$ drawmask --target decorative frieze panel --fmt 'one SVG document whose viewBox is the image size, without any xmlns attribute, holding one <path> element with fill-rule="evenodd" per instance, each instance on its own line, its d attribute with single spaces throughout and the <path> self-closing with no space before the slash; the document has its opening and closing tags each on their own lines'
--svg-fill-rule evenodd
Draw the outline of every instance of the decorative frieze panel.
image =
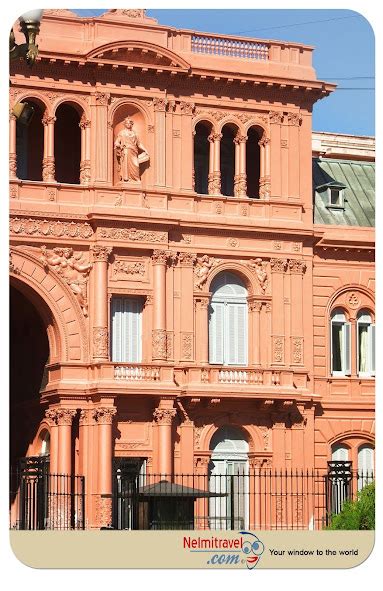
<svg viewBox="0 0 383 591">
<path fill-rule="evenodd" d="M 191 332 L 181 332 L 181 354 L 182 360 L 189 361 L 193 360 L 193 333 Z"/>
<path fill-rule="evenodd" d="M 145 242 L 156 243 L 167 242 L 168 237 L 167 232 L 151 231 L 142 230 L 134 228 L 99 228 L 97 233 L 100 238 L 116 240 L 121 240 L 133 242 Z"/>
<path fill-rule="evenodd" d="M 273 358 L 273 362 L 275 363 L 279 363 L 283 364 L 284 362 L 284 336 L 273 336 L 272 338 L 273 346 L 272 344 Z"/>
<path fill-rule="evenodd" d="M 93 357 L 98 358 L 108 359 L 109 350 L 108 329 L 107 327 L 93 327 Z"/>
<path fill-rule="evenodd" d="M 303 349 L 304 345 L 304 341 L 303 337 L 291 337 L 292 343 L 292 363 L 295 364 L 299 365 L 303 365 L 304 355 L 304 351 Z"/>
<path fill-rule="evenodd" d="M 87 239 L 93 236 L 93 230 L 89 223 L 85 222 L 66 221 L 31 218 L 27 218 L 11 217 L 10 222 L 10 235 L 23 236 L 27 236 L 61 238 L 72 238 Z"/>
<path fill-rule="evenodd" d="M 152 331 L 152 351 L 153 359 L 161 359 L 165 360 L 167 357 L 167 337 L 166 330 L 162 329 L 156 329 Z"/>
<path fill-rule="evenodd" d="M 138 260 L 122 257 L 116 257 L 111 268 L 111 279 L 117 281 L 131 281 L 148 282 L 148 266 L 147 261 Z"/>
</svg>

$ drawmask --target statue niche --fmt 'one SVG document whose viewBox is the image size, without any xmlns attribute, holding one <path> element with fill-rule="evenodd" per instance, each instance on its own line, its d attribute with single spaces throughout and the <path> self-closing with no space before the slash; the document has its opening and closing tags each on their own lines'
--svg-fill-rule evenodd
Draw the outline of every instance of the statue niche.
<svg viewBox="0 0 383 591">
<path fill-rule="evenodd" d="M 142 142 L 141 135 L 142 126 L 143 121 L 136 122 L 132 117 L 128 116 L 122 120 L 122 123 L 116 126 L 116 132 L 114 144 L 114 148 L 117 166 L 117 179 L 119 183 L 140 183 L 144 164 L 149 162 L 150 157 L 147 150 Z"/>
</svg>

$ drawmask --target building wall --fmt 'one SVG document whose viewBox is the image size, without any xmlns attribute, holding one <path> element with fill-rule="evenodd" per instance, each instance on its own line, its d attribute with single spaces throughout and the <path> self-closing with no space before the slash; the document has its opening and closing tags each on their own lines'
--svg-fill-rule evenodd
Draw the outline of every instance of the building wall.
<svg viewBox="0 0 383 591">
<path fill-rule="evenodd" d="M 329 311 L 336 297 L 345 298 L 355 294 L 373 307 L 373 267 L 371 254 L 360 254 L 355 247 L 352 228 L 347 229 L 351 250 L 344 252 L 345 243 L 330 252 L 318 244 L 328 230 L 313 227 L 311 163 L 311 105 L 333 87 L 316 80 L 311 64 L 311 48 L 286 43 L 264 45 L 271 61 L 208 56 L 192 50 L 192 34 L 159 26 L 141 13 L 134 17 L 117 10 L 97 19 L 79 19 L 62 11 L 46 11 L 41 31 L 40 58 L 32 80 L 19 63 L 12 74 L 11 101 L 33 100 L 43 114 L 44 157 L 41 182 L 17 178 L 16 120 L 11 115 L 10 138 L 11 253 L 10 268 L 13 284 L 35 294 L 35 305 L 42 315 L 43 300 L 53 316 L 47 327 L 50 350 L 47 379 L 39 400 L 47 414 L 29 447 L 28 455 L 39 454 L 42 432 L 51 431 L 51 469 L 85 474 L 87 484 L 89 525 L 107 521 L 110 499 L 99 496 L 111 492 L 112 455 L 146 458 L 149 473 L 207 473 L 211 438 L 220 426 L 238 425 L 248 442 L 251 467 L 305 469 L 326 466 L 333 442 L 349 436 L 360 442 L 371 440 L 373 425 L 373 379 L 331 379 L 329 372 Z M 248 291 L 248 361 L 246 367 L 216 367 L 208 363 L 208 312 L 212 281 L 222 270 L 238 274 Z M 113 296 L 135 297 L 142 303 L 142 364 L 110 362 L 110 301 Z M 80 121 L 81 159 L 78 184 L 56 183 L 54 144 L 63 140 L 54 135 L 60 104 L 72 105 Z M 125 118 L 129 116 L 151 159 L 140 168 L 140 182 L 120 183 L 113 144 Z M 198 195 L 193 188 L 193 132 L 201 120 L 210 126 L 212 161 L 209 195 Z M 224 125 L 231 125 L 237 135 L 235 196 L 223 197 L 217 188 L 219 143 Z M 260 199 L 249 199 L 243 187 L 245 136 L 252 127 L 261 132 Z M 359 250 L 371 242 L 371 235 L 360 233 Z"/>
</svg>

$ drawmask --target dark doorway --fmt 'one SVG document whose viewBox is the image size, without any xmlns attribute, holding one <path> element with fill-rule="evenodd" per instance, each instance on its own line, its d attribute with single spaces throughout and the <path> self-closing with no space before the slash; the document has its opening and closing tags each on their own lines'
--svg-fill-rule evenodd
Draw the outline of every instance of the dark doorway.
<svg viewBox="0 0 383 591">
<path fill-rule="evenodd" d="M 200 121 L 196 126 L 194 140 L 194 161 L 195 183 L 195 191 L 199 194 L 208 194 L 208 185 L 209 163 L 210 146 L 209 144 L 208 137 L 210 133 L 210 130 L 206 123 Z"/>
<path fill-rule="evenodd" d="M 237 131 L 238 130 L 229 125 L 225 125 L 222 131 L 223 136 L 221 140 L 220 153 L 221 177 L 221 194 L 228 196 L 234 196 L 234 184 L 235 162 L 235 146 L 233 141 Z"/>
<path fill-rule="evenodd" d="M 246 163 L 247 185 L 247 195 L 251 198 L 259 198 L 260 163 L 260 147 L 258 143 L 261 137 L 257 130 L 253 128 L 250 128 L 247 134 L 248 137 L 246 151 Z"/>
<path fill-rule="evenodd" d="M 56 175 L 56 182 L 72 184 L 79 184 L 80 179 L 81 142 L 80 115 L 76 108 L 69 104 L 65 103 L 59 106 L 56 112 L 56 116 L 54 146 Z"/>
<path fill-rule="evenodd" d="M 29 125 L 25 125 L 17 121 L 16 126 L 16 141 L 17 163 L 17 177 L 23 180 L 42 181 L 42 166 L 44 147 L 44 130 L 42 122 L 43 110 L 39 104 L 28 99 L 28 104 L 34 108 L 34 113 Z"/>
</svg>

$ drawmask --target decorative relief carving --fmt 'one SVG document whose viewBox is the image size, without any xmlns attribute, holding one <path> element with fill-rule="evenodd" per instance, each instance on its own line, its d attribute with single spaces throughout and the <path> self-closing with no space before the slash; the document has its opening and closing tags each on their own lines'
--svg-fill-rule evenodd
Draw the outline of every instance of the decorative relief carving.
<svg viewBox="0 0 383 591">
<path fill-rule="evenodd" d="M 248 216 L 248 207 L 246 205 L 242 205 L 240 209 L 240 212 L 242 216 Z"/>
<path fill-rule="evenodd" d="M 223 213 L 223 204 L 221 203 L 217 203 L 215 207 L 215 210 L 218 215 L 219 215 Z"/>
<path fill-rule="evenodd" d="M 17 191 L 17 187 L 16 186 L 12 186 L 10 189 L 10 198 L 16 198 L 18 193 Z"/>
<path fill-rule="evenodd" d="M 282 248 L 282 243 L 279 241 L 274 241 L 273 244 L 273 248 L 276 250 L 281 250 Z"/>
<path fill-rule="evenodd" d="M 80 183 L 83 184 L 87 184 L 90 182 L 91 178 L 90 165 L 91 167 L 90 160 L 82 160 L 80 164 Z"/>
<path fill-rule="evenodd" d="M 287 118 L 289 125 L 298 126 L 301 124 L 302 120 L 302 116 L 298 113 L 289 112 L 288 114 L 287 112 Z"/>
<path fill-rule="evenodd" d="M 40 260 L 47 272 L 50 268 L 55 271 L 70 288 L 76 297 L 85 317 L 88 315 L 87 289 L 88 277 L 92 264 L 83 260 L 84 253 L 74 254 L 73 249 L 69 247 L 64 248 L 60 247 L 54 248 L 52 253 L 49 253 L 45 245 L 41 246 L 41 255 Z"/>
<path fill-rule="evenodd" d="M 283 113 L 282 113 L 278 111 L 270 111 L 269 114 L 269 119 L 270 123 L 277 124 L 281 124 L 283 121 L 283 117 L 284 119 Z"/>
<path fill-rule="evenodd" d="M 89 128 L 91 125 L 91 121 L 86 117 L 85 113 L 83 113 L 80 120 L 79 125 L 80 128 L 83 129 Z"/>
<path fill-rule="evenodd" d="M 165 112 L 167 103 L 167 99 L 163 98 L 159 98 L 157 97 L 153 99 L 153 106 L 155 111 L 160 111 Z"/>
<path fill-rule="evenodd" d="M 21 270 L 17 267 L 15 265 L 13 262 L 12 257 L 12 252 L 9 252 L 9 272 L 14 274 L 17 275 L 21 274 Z"/>
<path fill-rule="evenodd" d="M 178 259 L 180 264 L 188 267 L 193 266 L 197 259 L 197 255 L 195 253 L 185 252 L 179 252 L 178 255 Z"/>
<path fill-rule="evenodd" d="M 126 260 L 116 259 L 114 263 L 112 268 L 114 277 L 119 274 L 127 276 L 132 276 L 132 279 L 135 279 L 137 275 L 143 277 L 145 276 L 146 272 L 146 267 L 145 263 L 138 261 L 131 262 Z"/>
<path fill-rule="evenodd" d="M 252 311 L 260 312 L 263 304 L 262 302 L 255 300 L 250 300 L 248 306 L 249 304 L 249 310 Z"/>
<path fill-rule="evenodd" d="M 43 126 L 47 126 L 56 122 L 56 118 L 55 116 L 51 116 L 47 110 L 45 110 L 41 121 Z"/>
<path fill-rule="evenodd" d="M 260 178 L 259 183 L 259 194 L 260 198 L 265 198 L 265 199 L 269 198 L 271 190 L 271 181 L 270 176 L 265 176 Z"/>
<path fill-rule="evenodd" d="M 166 359 L 169 360 L 173 360 L 174 358 L 174 335 L 172 331 L 167 331 L 166 336 Z"/>
<path fill-rule="evenodd" d="M 109 256 L 111 255 L 112 251 L 112 247 L 105 246 L 99 245 L 92 245 L 90 246 L 90 250 L 92 253 L 94 262 L 108 262 Z"/>
<path fill-rule="evenodd" d="M 152 343 L 153 359 L 166 359 L 167 355 L 167 339 L 166 330 L 162 329 L 154 329 L 152 332 Z"/>
<path fill-rule="evenodd" d="M 151 124 L 149 124 L 148 127 L 148 133 L 154 133 L 155 130 L 155 126 Z"/>
<path fill-rule="evenodd" d="M 191 244 L 192 242 L 192 237 L 191 235 L 187 235 L 183 234 L 181 239 L 180 242 L 186 244 Z"/>
<path fill-rule="evenodd" d="M 71 222 L 51 220 L 30 218 L 24 218 L 12 217 L 10 220 L 10 235 L 19 235 L 51 237 L 60 238 L 58 237 L 81 238 L 87 239 L 93 235 L 93 228 L 86 222 Z"/>
<path fill-rule="evenodd" d="M 254 271 L 258 280 L 262 293 L 265 293 L 269 283 L 267 271 L 266 270 L 267 266 L 267 262 L 262 260 L 261 258 L 257 258 L 257 259 L 249 261 L 248 266 L 250 268 Z"/>
<path fill-rule="evenodd" d="M 92 424 L 93 420 L 92 411 L 89 409 L 82 409 L 80 412 L 79 422 L 80 426 L 84 426 L 87 425 Z"/>
<path fill-rule="evenodd" d="M 17 155 L 14 153 L 10 153 L 9 156 L 9 173 L 11 178 L 16 178 L 17 170 Z"/>
<path fill-rule="evenodd" d="M 239 174 L 234 176 L 234 196 L 237 197 L 246 197 L 247 193 L 247 175 L 243 173 Z"/>
<path fill-rule="evenodd" d="M 196 426 L 198 427 L 194 427 L 194 445 L 195 449 L 200 449 L 200 441 L 202 432 L 204 427 L 202 426 Z"/>
<path fill-rule="evenodd" d="M 261 426 L 261 425 L 257 428 L 261 431 L 263 439 L 264 445 L 263 449 L 265 451 L 269 450 L 269 442 L 271 430 L 266 426 Z"/>
<path fill-rule="evenodd" d="M 100 407 L 93 410 L 93 417 L 98 424 L 107 424 L 111 425 L 113 421 L 113 416 L 116 415 L 117 411 L 118 410 L 114 407 Z"/>
<path fill-rule="evenodd" d="M 133 228 L 99 228 L 99 234 L 101 238 L 114 239 L 127 240 L 131 241 L 152 242 L 166 242 L 168 237 L 166 232 L 161 232 L 140 230 Z"/>
<path fill-rule="evenodd" d="M 197 259 L 196 265 L 194 273 L 195 275 L 194 288 L 197 290 L 201 290 L 203 286 L 206 282 L 209 274 L 213 267 L 217 265 L 219 261 L 214 259 L 214 258 L 207 255 L 203 255 L 203 256 Z"/>
<path fill-rule="evenodd" d="M 55 180 L 55 161 L 54 157 L 46 157 L 48 158 L 43 158 L 42 163 L 42 177 L 44 182 L 54 182 Z"/>
<path fill-rule="evenodd" d="M 72 409 L 60 408 L 56 410 L 56 420 L 58 425 L 64 425 L 68 426 L 72 425 L 73 418 L 76 416 L 76 410 Z"/>
<path fill-rule="evenodd" d="M 290 259 L 289 262 L 289 268 L 291 273 L 296 274 L 303 274 L 306 269 L 306 265 L 305 261 L 301 260 L 294 259 Z"/>
<path fill-rule="evenodd" d="M 187 332 L 182 332 L 181 335 L 181 342 L 182 358 L 185 360 L 192 360 L 193 356 L 193 333 Z"/>
<path fill-rule="evenodd" d="M 167 262 L 169 257 L 169 251 L 161 250 L 154 250 L 153 253 L 152 257 L 151 257 L 153 264 L 161 264 L 166 265 Z"/>
<path fill-rule="evenodd" d="M 288 144 L 287 140 L 283 139 L 281 141 L 281 148 L 287 148 L 288 146 Z"/>
<path fill-rule="evenodd" d="M 181 137 L 181 133 L 179 129 L 173 129 L 172 136 L 175 138 L 177 138 Z"/>
<path fill-rule="evenodd" d="M 181 101 L 180 104 L 180 109 L 182 114 L 187 115 L 193 115 L 195 109 L 195 105 L 196 104 L 183 101 Z"/>
<path fill-rule="evenodd" d="M 177 106 L 175 101 L 169 101 L 167 105 L 167 111 L 171 113 L 174 113 L 176 110 L 176 106 Z"/>
<path fill-rule="evenodd" d="M 270 260 L 270 264 L 272 272 L 275 272 L 282 273 L 286 270 L 287 266 L 287 260 L 285 259 L 277 259 L 273 258 L 271 259 Z"/>
<path fill-rule="evenodd" d="M 219 172 L 213 172 L 208 174 L 208 194 L 211 195 L 216 194 L 220 194 L 221 192 L 221 173 Z"/>
<path fill-rule="evenodd" d="M 298 252 L 302 251 L 301 250 L 301 244 L 296 242 L 293 242 L 292 245 L 292 250 Z"/>
<path fill-rule="evenodd" d="M 108 339 L 108 327 L 93 327 L 93 356 L 97 358 L 103 358 L 107 359 L 108 357 L 109 346 Z"/>
<path fill-rule="evenodd" d="M 233 248 L 238 248 L 240 244 L 239 240 L 235 238 L 228 238 L 226 241 L 227 246 L 229 246 Z"/>
<path fill-rule="evenodd" d="M 203 368 L 201 371 L 201 382 L 204 383 L 208 383 L 209 381 L 209 371 L 207 368 Z"/>
<path fill-rule="evenodd" d="M 273 336 L 273 361 L 279 363 L 283 363 L 284 361 L 284 337 L 278 336 Z"/>
<path fill-rule="evenodd" d="M 303 337 L 292 337 L 292 353 L 293 363 L 300 364 L 304 363 L 303 362 Z"/>
<path fill-rule="evenodd" d="M 153 414 L 154 419 L 157 424 L 164 425 L 172 425 L 173 418 L 176 416 L 176 409 L 168 409 L 156 408 Z"/>
<path fill-rule="evenodd" d="M 359 298 L 355 292 L 354 292 L 350 294 L 346 299 L 347 302 L 352 309 L 356 309 L 360 306 L 361 302 L 360 298 Z"/>
<path fill-rule="evenodd" d="M 97 92 L 94 94 L 95 100 L 97 105 L 101 105 L 104 106 L 108 105 L 110 99 L 110 95 L 109 93 Z"/>
</svg>

